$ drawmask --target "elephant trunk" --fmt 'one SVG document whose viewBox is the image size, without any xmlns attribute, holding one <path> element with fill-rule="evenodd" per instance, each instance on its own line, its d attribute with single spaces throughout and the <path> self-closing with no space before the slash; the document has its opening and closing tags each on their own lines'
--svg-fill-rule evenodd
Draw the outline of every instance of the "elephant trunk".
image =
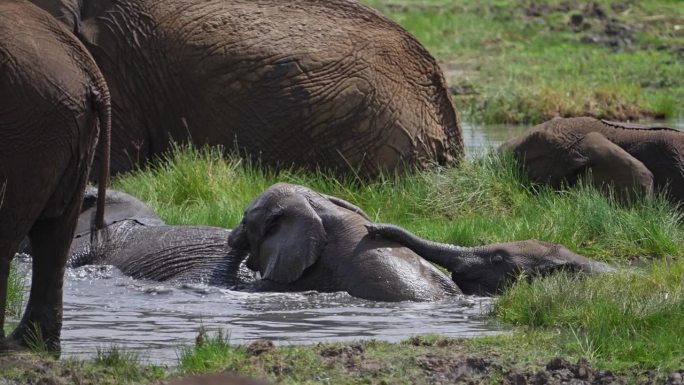
<svg viewBox="0 0 684 385">
<path fill-rule="evenodd" d="M 228 238 L 228 245 L 234 250 L 248 251 L 250 247 L 244 223 L 245 222 L 241 222 L 236 228 L 232 230 Z"/>
<path fill-rule="evenodd" d="M 457 266 L 463 259 L 474 253 L 474 249 L 435 242 L 423 239 L 400 227 L 389 224 L 371 224 L 366 226 L 370 236 L 379 236 L 398 243 L 412 250 L 426 260 L 446 268 L 450 271 L 456 270 Z"/>
</svg>

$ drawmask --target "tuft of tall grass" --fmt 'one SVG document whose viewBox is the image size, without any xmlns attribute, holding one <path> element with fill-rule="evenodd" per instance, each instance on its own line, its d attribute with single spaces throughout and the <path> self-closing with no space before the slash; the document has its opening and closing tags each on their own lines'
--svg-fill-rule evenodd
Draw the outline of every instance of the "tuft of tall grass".
<svg viewBox="0 0 684 385">
<path fill-rule="evenodd" d="M 146 364 L 139 354 L 116 345 L 112 345 L 108 347 L 98 347 L 95 356 L 92 361 L 92 367 L 86 366 L 86 371 L 97 373 L 103 370 L 107 372 L 107 375 L 102 377 L 108 379 L 111 377 L 118 383 L 146 383 L 153 379 L 159 380 L 166 376 L 164 368 L 154 365 Z"/>
<path fill-rule="evenodd" d="M 98 347 L 96 350 L 96 354 L 93 360 L 95 364 L 111 368 L 120 371 L 124 371 L 128 368 L 138 366 L 141 360 L 138 354 L 134 352 L 128 351 L 116 345 L 113 345 L 106 348 L 104 347 Z"/>
<path fill-rule="evenodd" d="M 205 330 L 201 329 L 198 339 L 198 343 L 194 346 L 181 348 L 178 359 L 179 365 L 179 370 L 185 373 L 199 373 L 216 370 L 229 370 L 236 371 L 247 364 L 248 360 L 248 355 L 244 346 L 230 346 L 230 333 L 220 330 L 212 335 L 208 335 Z"/>
</svg>

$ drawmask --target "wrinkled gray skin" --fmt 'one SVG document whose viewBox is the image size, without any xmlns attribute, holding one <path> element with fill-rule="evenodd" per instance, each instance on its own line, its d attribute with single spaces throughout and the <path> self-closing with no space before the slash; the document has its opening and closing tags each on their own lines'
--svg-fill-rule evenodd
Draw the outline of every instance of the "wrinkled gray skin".
<svg viewBox="0 0 684 385">
<path fill-rule="evenodd" d="M 454 283 L 441 272 L 407 248 L 395 242 L 369 237 L 364 226 L 373 223 L 361 209 L 346 201 L 319 193 L 302 186 L 280 183 L 272 186 L 253 201 L 246 210 L 243 219 L 230 235 L 229 244 L 233 249 L 249 252 L 247 267 L 261 273 L 261 279 L 253 286 L 258 290 L 283 291 L 296 291 L 315 290 L 324 292 L 345 291 L 353 296 L 372 300 L 389 301 L 413 300 L 418 301 L 434 300 L 460 292 Z"/>
<path fill-rule="evenodd" d="M 425 259 L 446 268 L 452 275 L 452 279 L 464 294 L 491 295 L 499 293 L 508 286 L 522 273 L 529 278 L 546 275 L 558 271 L 582 272 L 588 274 L 604 273 L 614 271 L 612 267 L 574 253 L 561 245 L 535 240 L 530 240 L 495 244 L 476 247 L 463 247 L 429 241 L 418 237 L 404 229 L 391 224 L 370 224 L 366 226 L 370 236 L 387 239 L 409 248 Z"/>
<path fill-rule="evenodd" d="M 93 213 L 97 192 L 90 187 L 86 192 L 82 211 L 70 250 L 69 267 L 76 267 L 87 264 L 111 264 L 132 278 L 175 283 L 205 283 L 212 286 L 231 287 L 251 280 L 251 274 L 244 267 L 240 270 L 240 263 L 245 257 L 235 255 L 226 244 L 231 230 L 207 226 L 175 226 L 167 225 L 145 204 L 132 196 L 118 191 L 108 190 L 106 202 L 105 229 L 98 231 L 92 238 L 88 222 Z"/>
<path fill-rule="evenodd" d="M 23 239 L 28 236 L 34 251 L 30 292 L 26 309 L 20 322 L 8 339 L 0 338 L 0 350 L 25 343 L 38 327 L 49 351 L 59 352 L 62 321 L 63 278 L 68 249 L 75 227 L 84 191 L 99 138 L 101 159 L 100 188 L 104 192 L 107 181 L 110 115 L 109 93 L 103 77 L 86 48 L 60 23 L 47 13 L 28 2 L 20 0 L 2 0 L 0 4 L 0 337 L 4 337 L 4 323 L 8 278 L 10 263 Z M 103 199 L 94 225 L 101 226 L 104 206 Z"/>
<path fill-rule="evenodd" d="M 271 166 L 323 168 L 372 177 L 381 169 L 396 170 L 406 166 L 444 164 L 461 157 L 463 146 L 459 122 L 438 63 L 407 31 L 365 5 L 345 0 L 31 0 L 65 23 L 93 54 L 111 89 L 113 110 L 112 173 L 127 171 L 171 148 L 170 140 L 237 148 Z"/>
<path fill-rule="evenodd" d="M 519 137 L 509 140 L 500 147 L 500 151 L 512 151 L 533 181 L 559 188 L 564 183 L 573 184 L 590 170 L 590 179 L 595 186 L 605 190 L 611 185 L 621 199 L 629 201 L 657 191 L 666 192 L 673 201 L 684 203 L 684 133 L 664 127 L 648 127 L 632 124 L 611 122 L 588 117 L 562 119 L 557 118 L 534 127 Z"/>
</svg>

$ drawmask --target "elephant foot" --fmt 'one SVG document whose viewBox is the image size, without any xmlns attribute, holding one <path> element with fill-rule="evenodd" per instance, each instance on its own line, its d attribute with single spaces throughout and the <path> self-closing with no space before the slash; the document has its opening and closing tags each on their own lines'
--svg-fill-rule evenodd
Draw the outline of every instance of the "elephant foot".
<svg viewBox="0 0 684 385">
<path fill-rule="evenodd" d="M 28 347 L 19 340 L 13 337 L 0 338 L 0 355 L 6 355 L 23 354 L 29 351 Z"/>
<path fill-rule="evenodd" d="M 36 326 L 29 326 L 21 322 L 16 328 L 4 341 L 8 346 L 15 346 L 19 349 L 28 350 L 39 353 L 49 353 L 57 358 L 59 357 L 61 350 L 61 345 L 59 337 L 50 336 L 44 332 L 38 324 L 33 324 Z"/>
</svg>

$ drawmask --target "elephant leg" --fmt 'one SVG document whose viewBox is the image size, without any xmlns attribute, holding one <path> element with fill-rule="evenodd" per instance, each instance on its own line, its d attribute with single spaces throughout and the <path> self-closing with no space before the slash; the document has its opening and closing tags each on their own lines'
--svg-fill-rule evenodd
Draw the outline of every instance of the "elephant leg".
<svg viewBox="0 0 684 385">
<path fill-rule="evenodd" d="M 34 333 L 39 332 L 49 351 L 60 352 L 60 333 L 62 324 L 63 284 L 66 262 L 70 245 L 75 228 L 80 205 L 72 201 L 65 212 L 57 218 L 46 219 L 37 221 L 29 233 L 33 253 L 32 276 L 32 283 L 29 298 L 24 315 L 20 323 L 10 337 L 22 344 L 26 344 L 36 337 Z M 82 200 L 82 194 L 77 193 L 73 199 Z"/>
<path fill-rule="evenodd" d="M 612 185 L 619 199 L 633 200 L 644 195 L 651 195 L 653 191 L 653 174 L 642 162 L 635 158 L 623 149 L 599 133 L 593 132 L 588 134 L 580 141 L 578 150 L 588 158 L 587 167 L 591 169 L 590 178 L 594 185 L 604 191 Z"/>
</svg>

